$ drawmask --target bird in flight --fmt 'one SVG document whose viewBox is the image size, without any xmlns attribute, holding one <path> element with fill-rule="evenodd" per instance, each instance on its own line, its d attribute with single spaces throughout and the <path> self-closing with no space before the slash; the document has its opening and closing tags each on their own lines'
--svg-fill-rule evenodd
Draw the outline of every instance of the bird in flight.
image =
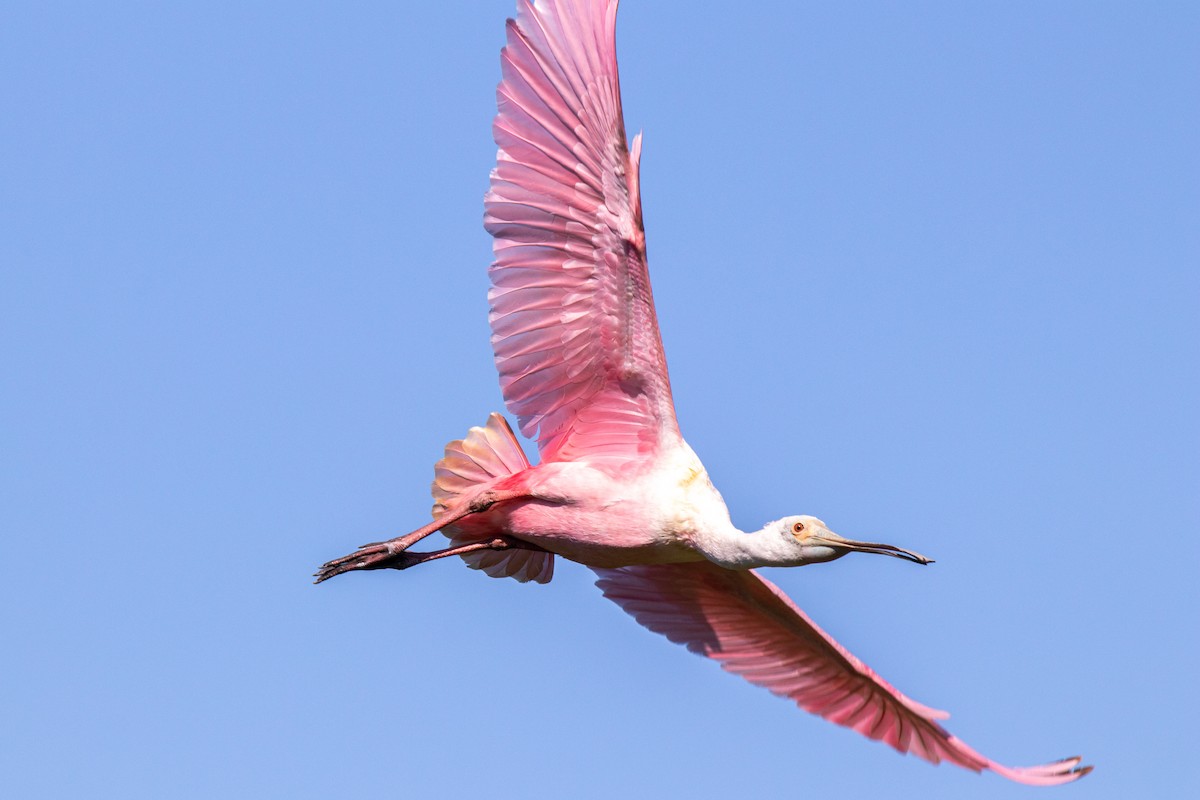
<svg viewBox="0 0 1200 800">
<path fill-rule="evenodd" d="M 615 45 L 616 0 L 519 0 L 517 20 L 508 20 L 494 134 L 499 151 L 485 202 L 485 227 L 495 240 L 489 297 L 493 348 L 505 404 L 525 436 L 536 440 L 541 462 L 531 466 L 507 421 L 498 413 L 449 446 L 435 468 L 433 521 L 407 535 L 369 545 L 320 567 L 317 583 L 352 570 L 403 569 L 452 555 L 493 577 L 545 583 L 551 579 L 556 556 L 593 568 L 602 592 L 645 626 L 815 714 L 936 764 L 945 761 L 976 771 L 991 770 L 1022 784 L 1050 785 L 1074 781 L 1091 771 L 1078 756 L 1035 767 L 1007 767 L 987 758 L 945 730 L 939 722 L 948 715 L 902 695 L 825 632 L 755 568 L 797 566 L 834 560 L 852 552 L 883 554 L 923 565 L 931 560 L 895 545 L 844 539 L 813 515 L 786 516 L 750 533 L 735 528 L 721 496 L 678 428 L 647 269 L 639 180 L 640 134 L 627 144 L 620 97 Z M 440 529 L 451 546 L 434 552 L 413 552 L 411 546 Z"/>
</svg>

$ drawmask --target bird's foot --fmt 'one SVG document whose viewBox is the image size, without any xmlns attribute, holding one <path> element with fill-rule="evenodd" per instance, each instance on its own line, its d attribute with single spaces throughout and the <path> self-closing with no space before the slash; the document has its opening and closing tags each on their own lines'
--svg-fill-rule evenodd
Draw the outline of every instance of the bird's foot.
<svg viewBox="0 0 1200 800">
<path fill-rule="evenodd" d="M 403 536 L 389 541 L 364 545 L 352 553 L 325 563 L 314 575 L 317 584 L 347 571 L 383 569 L 387 568 L 404 569 L 416 563 L 414 560 L 419 554 L 407 552 Z"/>
<path fill-rule="evenodd" d="M 406 535 L 381 542 L 374 542 L 363 545 L 353 553 L 327 562 L 315 574 L 316 584 L 347 571 L 392 568 L 403 569 L 412 565 L 403 554 L 413 545 L 427 536 L 468 514 L 473 512 L 468 508 L 452 514 L 443 515 L 422 527 Z"/>
</svg>

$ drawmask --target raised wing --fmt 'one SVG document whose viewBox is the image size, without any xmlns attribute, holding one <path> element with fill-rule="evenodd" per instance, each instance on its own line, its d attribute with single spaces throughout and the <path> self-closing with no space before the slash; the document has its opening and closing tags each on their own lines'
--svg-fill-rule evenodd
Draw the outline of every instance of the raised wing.
<svg viewBox="0 0 1200 800">
<path fill-rule="evenodd" d="M 485 227 L 495 238 L 490 291 L 492 338 L 504 398 L 524 434 L 537 440 L 543 461 L 589 458 L 629 461 L 651 453 L 678 434 L 647 270 L 638 181 L 640 136 L 628 152 L 620 101 L 615 46 L 616 0 L 518 0 L 518 19 L 508 21 L 494 134 L 499 150 L 485 204 Z"/>
<path fill-rule="evenodd" d="M 1007 767 L 990 760 L 947 732 L 937 721 L 949 715 L 922 705 L 901 694 L 819 628 L 778 588 L 752 571 L 733 571 L 705 562 L 594 570 L 601 576 L 596 585 L 641 624 L 694 652 L 719 661 L 725 669 L 796 703 L 802 708 L 888 744 L 903 754 L 911 752 L 935 764 L 944 760 L 977 772 L 987 768 L 1017 782 L 1039 786 L 1071 782 L 1092 771 L 1076 757 L 1037 767 Z"/>
</svg>

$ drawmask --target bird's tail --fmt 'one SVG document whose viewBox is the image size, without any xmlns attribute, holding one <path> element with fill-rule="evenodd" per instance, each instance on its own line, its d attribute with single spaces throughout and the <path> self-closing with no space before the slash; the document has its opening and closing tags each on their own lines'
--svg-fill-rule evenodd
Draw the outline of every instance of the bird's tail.
<svg viewBox="0 0 1200 800">
<path fill-rule="evenodd" d="M 510 426 L 500 414 L 492 413 L 484 427 L 472 427 L 464 439 L 455 440 L 446 445 L 444 457 L 435 465 L 435 478 L 431 487 L 434 503 L 432 512 L 435 519 L 447 511 L 468 503 L 501 479 L 527 469 L 531 466 Z M 553 555 L 549 553 L 516 549 L 501 551 L 477 551 L 460 556 L 468 565 L 493 577 L 512 577 L 522 582 L 535 581 L 541 583 L 549 582 L 553 573 Z M 442 529 L 454 545 L 467 544 L 483 536 L 494 535 L 496 531 L 473 531 L 468 518 Z"/>
</svg>

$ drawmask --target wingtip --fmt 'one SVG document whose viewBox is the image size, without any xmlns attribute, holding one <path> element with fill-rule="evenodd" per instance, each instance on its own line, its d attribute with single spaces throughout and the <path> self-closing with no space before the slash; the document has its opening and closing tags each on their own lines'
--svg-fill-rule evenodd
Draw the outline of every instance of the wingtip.
<svg viewBox="0 0 1200 800">
<path fill-rule="evenodd" d="M 1094 765 L 1080 765 L 1083 756 L 1074 756 L 1035 767 L 1008 767 L 992 762 L 988 768 L 1013 781 L 1029 785 L 1058 785 L 1076 781 L 1094 771 Z"/>
<path fill-rule="evenodd" d="M 1072 776 L 1071 780 L 1076 780 L 1090 774 L 1094 769 L 1094 765 L 1080 765 L 1083 759 L 1082 755 L 1075 755 L 1056 762 L 1054 766 L 1068 767 L 1069 771 L 1063 774 L 1068 774 Z"/>
</svg>

